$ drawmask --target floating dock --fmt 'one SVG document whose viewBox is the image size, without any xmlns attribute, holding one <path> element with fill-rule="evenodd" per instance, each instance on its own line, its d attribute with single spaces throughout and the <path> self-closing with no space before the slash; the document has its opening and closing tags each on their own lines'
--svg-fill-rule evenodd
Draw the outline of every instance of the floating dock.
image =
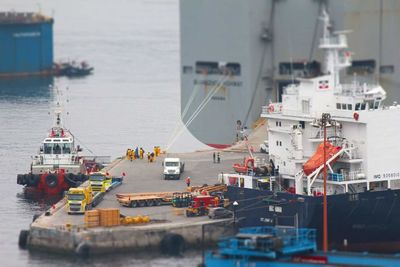
<svg viewBox="0 0 400 267">
<path fill-rule="evenodd" d="M 33 250 L 40 249 L 56 252 L 81 255 L 129 251 L 139 251 L 143 249 L 157 249 L 161 246 L 172 247 L 199 247 L 203 244 L 215 242 L 221 237 L 231 234 L 233 229 L 232 219 L 211 220 L 206 216 L 188 218 L 184 214 L 185 208 L 174 208 L 170 205 L 134 208 L 120 206 L 115 195 L 119 193 L 131 193 L 169 191 L 186 191 L 185 177 L 190 177 L 192 185 L 217 184 L 217 175 L 222 172 L 231 172 L 233 163 L 241 161 L 247 153 L 238 151 L 234 152 L 221 152 L 221 164 L 213 163 L 213 151 L 204 151 L 184 154 L 169 154 L 158 157 L 155 162 L 149 163 L 147 159 L 130 161 L 126 159 L 118 159 L 108 169 L 109 173 L 116 176 L 126 174 L 122 185 L 107 193 L 102 202 L 95 208 L 119 208 L 122 215 L 129 216 L 148 215 L 151 219 L 151 223 L 124 226 L 85 228 L 84 215 L 67 215 L 64 199 L 38 218 L 31 224 L 29 232 L 26 232 L 26 247 Z M 178 157 L 185 162 L 185 171 L 180 180 L 164 180 L 162 162 L 165 156 Z"/>
</svg>

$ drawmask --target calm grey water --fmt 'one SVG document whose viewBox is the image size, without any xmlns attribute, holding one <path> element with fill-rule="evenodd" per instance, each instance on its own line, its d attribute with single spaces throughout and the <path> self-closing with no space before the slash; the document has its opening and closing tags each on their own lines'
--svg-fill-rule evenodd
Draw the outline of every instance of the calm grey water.
<svg viewBox="0 0 400 267">
<path fill-rule="evenodd" d="M 19 249 L 17 243 L 19 231 L 28 227 L 34 213 L 45 210 L 48 204 L 46 201 L 35 201 L 25 195 L 20 186 L 16 184 L 16 173 L 24 173 L 28 170 L 32 156 L 37 152 L 40 144 L 52 124 L 53 117 L 47 113 L 53 112 L 57 96 L 56 90 L 48 85 L 62 89 L 64 100 L 70 100 L 64 108 L 69 114 L 65 122 L 82 144 L 98 155 L 110 155 L 114 157 L 123 154 L 126 148 L 139 145 L 148 148 L 157 145 L 165 145 L 177 123 L 179 111 L 179 13 L 178 0 L 54 0 L 50 1 L 10 0 L 1 0 L 1 10 L 36 11 L 40 8 L 43 13 L 55 16 L 54 41 L 55 59 L 69 59 L 86 60 L 95 67 L 95 74 L 89 77 L 78 79 L 68 79 L 36 78 L 0 81 L 0 221 L 0 250 L 1 266 L 73 266 L 77 265 L 102 266 L 129 266 L 133 265 L 156 266 L 192 266 L 201 260 L 197 252 L 188 253 L 182 258 L 168 258 L 155 254 L 150 254 L 115 256 L 85 261 L 68 257 L 55 256 L 44 253 L 31 253 Z"/>
</svg>

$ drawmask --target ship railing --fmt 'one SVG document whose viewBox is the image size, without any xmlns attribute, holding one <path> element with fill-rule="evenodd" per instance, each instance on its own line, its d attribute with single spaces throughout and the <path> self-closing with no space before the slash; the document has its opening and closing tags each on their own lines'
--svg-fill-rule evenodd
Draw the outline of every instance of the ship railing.
<svg viewBox="0 0 400 267">
<path fill-rule="evenodd" d="M 328 138 L 331 137 L 341 137 L 342 135 L 342 130 L 336 127 L 331 127 L 326 129 L 326 133 Z M 310 139 L 323 139 L 324 137 L 324 130 L 320 128 L 317 131 L 310 135 L 309 136 Z"/>
<path fill-rule="evenodd" d="M 338 182 L 350 181 L 359 180 L 365 179 L 365 176 L 362 170 L 360 169 L 361 170 L 351 171 L 343 171 L 339 173 L 329 173 L 328 176 L 328 180 Z"/>
<path fill-rule="evenodd" d="M 320 38 L 320 46 L 334 46 L 347 47 L 347 41 L 346 36 L 342 35 L 338 35 L 336 36 L 326 37 Z"/>
<path fill-rule="evenodd" d="M 345 182 L 346 181 L 350 181 L 366 179 L 365 178 L 364 172 L 360 169 L 360 170 L 344 172 L 343 174 Z"/>
<path fill-rule="evenodd" d="M 342 145 L 345 149 L 345 153 L 342 155 L 342 159 L 346 159 L 350 160 L 355 159 L 360 159 L 361 157 L 359 153 L 358 147 L 354 144 L 347 141 L 344 141 Z"/>
<path fill-rule="evenodd" d="M 340 94 L 346 96 L 363 95 L 369 91 L 376 87 L 376 85 L 363 83 L 363 84 L 358 83 L 360 82 L 354 82 L 356 83 L 346 84 L 341 84 L 337 86 L 337 89 Z"/>
</svg>

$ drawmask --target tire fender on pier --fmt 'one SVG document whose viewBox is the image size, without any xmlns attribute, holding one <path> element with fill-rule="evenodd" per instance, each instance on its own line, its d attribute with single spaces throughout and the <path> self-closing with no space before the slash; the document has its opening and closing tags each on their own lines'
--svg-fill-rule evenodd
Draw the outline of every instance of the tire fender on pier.
<svg viewBox="0 0 400 267">
<path fill-rule="evenodd" d="M 160 244 L 160 248 L 162 253 L 170 255 L 180 255 L 184 252 L 185 248 L 185 241 L 183 237 L 181 235 L 177 234 L 169 233 L 164 236 Z"/>
<path fill-rule="evenodd" d="M 81 244 L 80 242 L 76 248 L 75 247 L 75 252 L 78 256 L 83 257 L 88 257 L 90 253 L 90 245 L 85 242 L 81 242 Z"/>
</svg>

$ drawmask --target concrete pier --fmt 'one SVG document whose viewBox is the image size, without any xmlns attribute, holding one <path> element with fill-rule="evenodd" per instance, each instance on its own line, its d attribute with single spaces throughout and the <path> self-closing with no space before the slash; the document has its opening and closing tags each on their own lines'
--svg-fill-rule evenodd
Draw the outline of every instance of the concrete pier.
<svg viewBox="0 0 400 267">
<path fill-rule="evenodd" d="M 119 159 L 110 166 L 108 171 L 113 175 L 119 176 L 124 172 L 126 176 L 122 185 L 107 194 L 97 208 L 120 208 L 121 214 L 129 216 L 148 215 L 152 220 L 149 224 L 109 227 L 85 228 L 82 215 L 68 215 L 65 209 L 65 201 L 61 200 L 55 207 L 31 224 L 26 246 L 30 249 L 45 249 L 49 251 L 84 255 L 108 252 L 136 251 L 146 249 L 158 249 L 161 245 L 176 246 L 199 247 L 204 239 L 204 243 L 216 242 L 221 236 L 228 235 L 232 229 L 232 219 L 212 220 L 205 216 L 187 218 L 184 214 L 184 209 L 178 209 L 171 206 L 162 206 L 135 208 L 131 208 L 120 206 L 115 197 L 116 193 L 154 192 L 165 191 L 186 191 L 185 178 L 190 176 L 192 185 L 217 184 L 217 175 L 222 172 L 232 172 L 232 164 L 243 160 L 247 153 L 236 150 L 234 152 L 220 151 L 221 163 L 213 163 L 213 151 L 207 151 L 182 154 L 163 154 L 152 163 L 148 163 L 147 159 L 130 161 L 125 159 Z M 178 157 L 185 162 L 185 171 L 180 180 L 164 180 L 162 162 L 165 157 Z"/>
</svg>

